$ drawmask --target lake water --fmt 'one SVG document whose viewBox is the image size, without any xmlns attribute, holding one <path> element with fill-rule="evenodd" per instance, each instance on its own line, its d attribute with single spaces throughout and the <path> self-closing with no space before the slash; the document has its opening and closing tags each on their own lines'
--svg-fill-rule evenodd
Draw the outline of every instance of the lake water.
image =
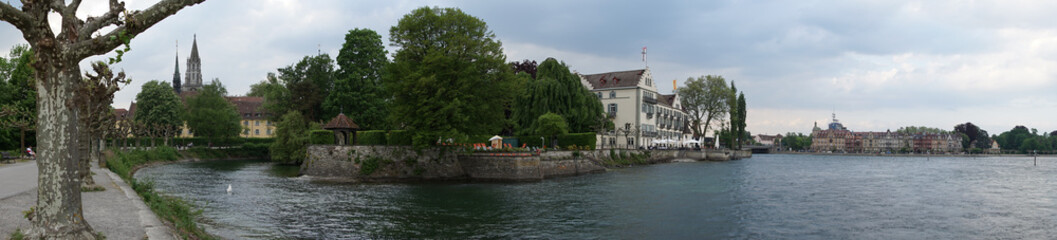
<svg viewBox="0 0 1057 240">
<path fill-rule="evenodd" d="M 443 239 L 516 238 L 565 239 L 844 239 L 1043 239 L 1057 237 L 1057 158 L 1039 158 L 1039 166 L 1032 166 L 1032 158 L 861 157 L 759 154 L 749 159 L 726 162 L 673 163 L 613 170 L 606 173 L 554 179 L 531 183 L 419 183 L 361 184 L 316 182 L 294 176 L 298 168 L 253 161 L 222 161 L 174 164 L 141 169 L 135 177 L 152 179 L 159 190 L 191 201 L 204 209 L 203 223 L 209 232 L 230 239 L 258 239 L 439 238 Z M 234 194 L 225 193 L 229 183 Z"/>
</svg>

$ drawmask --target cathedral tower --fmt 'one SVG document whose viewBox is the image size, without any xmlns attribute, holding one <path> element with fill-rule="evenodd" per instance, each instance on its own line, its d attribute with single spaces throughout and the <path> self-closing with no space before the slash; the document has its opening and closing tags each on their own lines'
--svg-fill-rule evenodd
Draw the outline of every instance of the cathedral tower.
<svg viewBox="0 0 1057 240">
<path fill-rule="evenodd" d="M 179 70 L 178 55 L 178 42 L 177 45 L 177 51 L 175 61 L 175 69 L 174 74 L 172 82 L 172 86 L 174 90 L 177 94 L 178 96 L 181 92 L 181 83 Z"/>
<path fill-rule="evenodd" d="M 199 91 L 202 87 L 202 82 L 201 63 L 198 52 L 197 45 L 196 35 L 195 35 L 192 46 L 192 50 L 190 56 L 187 60 L 187 64 L 186 65 L 187 69 L 182 90 L 186 92 L 195 91 Z"/>
</svg>

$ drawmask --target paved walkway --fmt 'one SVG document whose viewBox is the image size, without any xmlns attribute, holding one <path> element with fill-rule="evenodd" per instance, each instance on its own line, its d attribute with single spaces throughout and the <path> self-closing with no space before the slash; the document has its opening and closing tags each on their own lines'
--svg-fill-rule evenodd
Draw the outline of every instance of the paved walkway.
<svg viewBox="0 0 1057 240">
<path fill-rule="evenodd" d="M 106 169 L 92 166 L 93 178 L 97 184 L 107 189 L 103 191 L 82 193 L 82 202 L 86 220 L 96 232 L 101 232 L 109 239 L 175 239 L 168 227 L 161 223 L 153 212 L 144 204 L 142 200 L 120 177 Z M 0 239 L 7 238 L 17 228 L 26 229 L 30 224 L 23 216 L 22 211 L 26 211 L 35 204 L 37 196 L 36 188 L 37 174 L 37 168 L 35 160 L 21 163 L 0 165 Z"/>
</svg>

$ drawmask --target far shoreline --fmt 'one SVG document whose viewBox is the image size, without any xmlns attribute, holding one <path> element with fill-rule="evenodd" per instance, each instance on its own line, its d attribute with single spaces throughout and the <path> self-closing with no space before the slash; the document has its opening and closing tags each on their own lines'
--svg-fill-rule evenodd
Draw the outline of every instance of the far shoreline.
<svg viewBox="0 0 1057 240">
<path fill-rule="evenodd" d="M 1044 154 L 1035 155 L 1029 154 L 953 154 L 920 154 L 908 153 L 904 154 L 896 153 L 889 154 L 869 153 L 829 153 L 807 152 L 778 152 L 776 153 L 767 153 L 769 154 L 800 155 L 832 156 L 862 156 L 885 157 L 952 157 L 965 158 L 998 157 L 1032 157 L 1036 156 L 1044 158 L 1057 158 L 1057 155 L 1049 154 L 1050 155 Z M 760 154 L 764 156 L 768 154 Z"/>
</svg>

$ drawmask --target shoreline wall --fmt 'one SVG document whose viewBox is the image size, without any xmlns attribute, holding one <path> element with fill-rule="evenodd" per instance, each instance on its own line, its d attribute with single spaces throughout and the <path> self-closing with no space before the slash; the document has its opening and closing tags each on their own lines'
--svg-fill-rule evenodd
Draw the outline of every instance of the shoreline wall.
<svg viewBox="0 0 1057 240">
<path fill-rule="evenodd" d="M 744 151 L 729 151 L 717 150 L 703 151 L 610 149 L 589 151 L 549 151 L 538 154 L 526 153 L 458 153 L 451 149 L 439 148 L 417 149 L 407 146 L 362 146 L 310 145 L 307 149 L 307 156 L 301 167 L 300 174 L 325 179 L 352 181 L 393 181 L 448 180 L 511 181 L 537 181 L 548 178 L 603 172 L 614 157 L 621 158 L 631 155 L 642 157 L 645 164 L 666 163 L 676 159 L 687 159 L 715 161 L 723 161 L 751 157 L 751 153 Z"/>
</svg>

